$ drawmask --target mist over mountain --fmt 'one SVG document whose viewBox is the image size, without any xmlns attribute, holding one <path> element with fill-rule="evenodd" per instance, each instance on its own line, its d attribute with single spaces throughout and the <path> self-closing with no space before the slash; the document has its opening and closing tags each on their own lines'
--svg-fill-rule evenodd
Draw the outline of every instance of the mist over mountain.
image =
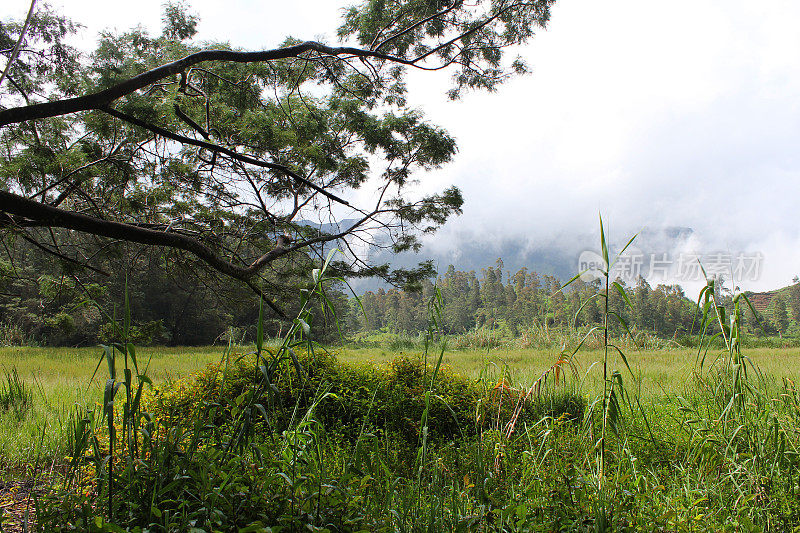
<svg viewBox="0 0 800 533">
<path fill-rule="evenodd" d="M 389 263 L 395 268 L 411 268 L 423 261 L 432 260 L 436 270 L 442 274 L 450 264 L 460 271 L 478 271 L 489 266 L 495 266 L 498 259 L 502 259 L 504 272 L 511 274 L 524 267 L 531 271 L 554 276 L 565 281 L 578 273 L 578 257 L 585 251 L 599 252 L 599 236 L 588 233 L 555 236 L 547 240 L 539 240 L 521 235 L 512 235 L 502 238 L 479 234 L 469 229 L 451 230 L 442 235 L 435 235 L 427 239 L 419 253 L 407 252 L 395 255 L 388 250 L 372 248 L 366 256 L 371 263 Z M 642 273 L 647 278 L 650 254 L 666 254 L 675 256 L 676 251 L 688 246 L 694 233 L 690 227 L 671 226 L 662 228 L 645 228 L 640 232 L 629 250 L 634 250 L 643 256 Z M 387 284 L 375 279 L 351 280 L 351 285 L 357 294 L 382 287 L 388 288 Z M 626 235 L 611 241 L 609 247 L 612 253 L 620 250 L 633 235 Z M 352 224 L 350 220 L 340 224 Z"/>
</svg>

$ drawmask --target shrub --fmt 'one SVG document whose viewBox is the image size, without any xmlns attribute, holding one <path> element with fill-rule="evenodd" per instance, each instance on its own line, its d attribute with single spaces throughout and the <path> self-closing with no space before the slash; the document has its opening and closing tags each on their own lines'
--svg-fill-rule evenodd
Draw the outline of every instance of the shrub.
<svg viewBox="0 0 800 533">
<path fill-rule="evenodd" d="M 429 438 L 434 440 L 476 435 L 480 430 L 505 424 L 520 399 L 519 392 L 495 393 L 482 383 L 467 379 L 443 366 L 432 384 L 433 368 L 416 359 L 401 356 L 384 367 L 340 363 L 333 355 L 325 353 L 297 353 L 297 364 L 288 364 L 267 390 L 262 402 L 269 414 L 272 430 L 279 432 L 287 428 L 295 411 L 303 413 L 325 392 L 329 394 L 315 407 L 314 416 L 328 431 L 352 437 L 363 431 L 397 434 L 411 445 L 419 441 L 420 423 L 425 407 L 425 392 L 431 387 L 431 402 L 428 414 Z M 254 363 L 241 360 L 225 368 L 221 364 L 212 365 L 190 379 L 172 383 L 156 390 L 153 399 L 153 410 L 159 416 L 170 417 L 176 421 L 187 420 L 199 409 L 219 406 L 215 425 L 226 424 L 240 399 L 260 381 L 262 375 Z M 567 413 L 567 418 L 579 422 L 585 409 L 585 399 L 564 387 L 556 389 L 547 388 L 541 395 L 530 396 L 522 407 L 518 422 L 534 423 L 546 416 L 558 417 Z"/>
</svg>

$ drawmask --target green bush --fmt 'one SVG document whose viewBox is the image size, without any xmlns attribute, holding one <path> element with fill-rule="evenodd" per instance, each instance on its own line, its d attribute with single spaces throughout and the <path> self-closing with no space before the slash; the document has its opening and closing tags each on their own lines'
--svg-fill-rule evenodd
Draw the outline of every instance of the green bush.
<svg viewBox="0 0 800 533">
<path fill-rule="evenodd" d="M 269 413 L 272 430 L 280 432 L 289 426 L 294 412 L 305 413 L 323 394 L 327 393 L 315 408 L 314 418 L 330 432 L 354 436 L 364 431 L 397 434 L 409 443 L 417 443 L 420 435 L 420 425 L 426 405 L 425 395 L 430 386 L 431 393 L 428 420 L 428 436 L 432 440 L 474 436 L 487 427 L 502 427 L 513 415 L 522 391 L 507 388 L 501 394 L 482 383 L 462 377 L 443 366 L 432 384 L 433 368 L 416 359 L 401 356 L 384 367 L 340 363 L 331 353 L 297 354 L 297 364 L 289 361 L 273 378 L 270 386 L 265 387 L 261 403 Z M 239 401 L 261 381 L 262 373 L 252 361 L 240 360 L 225 369 L 224 365 L 212 365 L 192 378 L 162 387 L 155 392 L 153 409 L 157 415 L 171 417 L 175 420 L 189 420 L 196 410 L 219 406 L 215 425 L 226 424 Z M 528 398 L 521 406 L 517 423 L 534 423 L 546 416 L 557 418 L 563 414 L 570 420 L 581 422 L 586 400 L 564 387 Z"/>
</svg>

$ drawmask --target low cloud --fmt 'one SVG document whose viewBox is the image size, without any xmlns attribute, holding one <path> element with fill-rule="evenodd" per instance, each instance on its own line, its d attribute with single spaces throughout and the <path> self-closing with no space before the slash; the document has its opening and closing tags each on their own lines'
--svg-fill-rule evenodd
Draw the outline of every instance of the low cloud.
<svg viewBox="0 0 800 533">
<path fill-rule="evenodd" d="M 625 0 L 601 3 L 585 0 L 557 4 L 549 31 L 540 34 L 526 52 L 534 74 L 500 89 L 500 94 L 471 94 L 463 102 L 448 103 L 419 75 L 412 80 L 423 95 L 418 101 L 435 121 L 450 129 L 459 140 L 460 152 L 456 162 L 438 175 L 424 178 L 432 189 L 453 182 L 463 189 L 466 202 L 463 217 L 453 220 L 429 246 L 430 251 L 459 245 L 455 235 L 467 233 L 487 242 L 515 238 L 523 246 L 548 246 L 571 252 L 584 244 L 585 235 L 597 235 L 597 214 L 602 212 L 615 242 L 645 227 L 653 231 L 675 226 L 693 229 L 692 245 L 702 251 L 763 252 L 763 275 L 742 288 L 764 290 L 788 284 L 800 270 L 800 228 L 796 204 L 800 194 L 800 105 L 795 98 L 800 88 L 800 67 L 795 58 L 800 45 L 800 3 L 782 2 L 762 6 L 744 2 L 680 1 L 658 4 Z"/>
</svg>

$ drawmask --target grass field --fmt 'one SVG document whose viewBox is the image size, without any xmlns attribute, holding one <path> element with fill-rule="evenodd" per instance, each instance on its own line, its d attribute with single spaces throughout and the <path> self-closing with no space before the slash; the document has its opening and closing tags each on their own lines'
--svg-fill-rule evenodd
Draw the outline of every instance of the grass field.
<svg viewBox="0 0 800 533">
<path fill-rule="evenodd" d="M 102 400 L 102 389 L 108 372 L 104 365 L 100 367 L 94 380 L 91 379 L 102 351 L 98 348 L 59 348 L 12 347 L 0 349 L 0 378 L 4 379 L 7 372 L 15 368 L 24 382 L 33 392 L 33 405 L 21 422 L 10 412 L 0 412 L 0 458 L 13 463 L 32 463 L 37 450 L 36 443 L 42 439 L 44 455 L 58 454 L 57 446 L 61 439 L 64 422 L 75 406 L 90 406 Z M 140 348 L 140 360 L 150 362 L 148 373 L 157 384 L 203 369 L 208 363 L 218 360 L 223 348 L 215 347 L 191 348 L 158 348 Z"/>
<path fill-rule="evenodd" d="M 456 419 L 453 436 L 418 445 L 419 428 L 429 393 L 418 387 L 426 378 L 413 378 L 414 367 L 398 361 L 422 354 L 421 348 L 343 347 L 335 350 L 339 367 L 319 382 L 293 381 L 290 361 L 283 371 L 285 380 L 278 382 L 285 399 L 273 405 L 269 415 L 279 425 L 283 411 L 274 405 L 299 405 L 304 401 L 323 401 L 325 382 L 339 388 L 318 410 L 304 402 L 290 429 L 278 429 L 253 439 L 243 460 L 237 454 L 224 459 L 210 446 L 191 448 L 193 429 L 202 426 L 208 443 L 214 442 L 221 419 L 191 406 L 227 405 L 232 417 L 245 398 L 254 370 L 250 347 L 235 348 L 231 358 L 245 357 L 243 389 L 209 386 L 208 376 L 222 376 L 222 370 L 200 374 L 210 364 L 225 360 L 224 348 L 141 348 L 136 351 L 140 365 L 163 391 L 151 406 L 164 433 L 153 443 L 162 443 L 136 460 L 138 474 L 117 473 L 118 489 L 133 501 L 134 494 L 151 501 L 149 482 L 170 491 L 160 505 L 210 501 L 231 520 L 242 511 L 237 502 L 250 501 L 247 518 L 238 525 L 285 522 L 289 526 L 326 523 L 320 512 L 330 512 L 329 518 L 348 516 L 335 530 L 454 531 L 467 522 L 483 531 L 607 530 L 604 520 L 616 520 L 614 529 L 660 531 L 793 531 L 800 521 L 800 392 L 782 379 L 800 380 L 800 348 L 750 348 L 742 351 L 766 379 L 761 380 L 751 371 L 746 386 L 709 368 L 722 350 L 710 350 L 705 359 L 705 372 L 698 378 L 698 353 L 692 349 L 641 350 L 626 352 L 633 378 L 618 355 L 609 355 L 609 371 L 621 370 L 627 393 L 623 432 L 608 433 L 608 477 L 598 471 L 599 413 L 590 407 L 604 394 L 601 350 L 580 351 L 572 360 L 578 375 L 547 402 L 578 397 L 591 413 L 578 428 L 568 418 L 538 414 L 508 432 L 493 385 L 503 379 L 512 389 L 529 386 L 558 360 L 558 349 L 518 349 L 518 348 L 444 350 L 443 363 L 453 371 L 431 397 L 437 414 L 431 431 L 448 431 L 448 421 Z M 87 408 L 95 410 L 100 446 L 109 441 L 99 419 L 108 370 L 104 361 L 92 379 L 101 355 L 101 349 L 0 348 L 0 380 L 15 372 L 29 390 L 33 401 L 23 416 L 0 409 L 0 523 L 4 512 L 11 512 L 12 523 L 21 524 L 22 501 L 1 488 L 22 487 L 46 469 L 39 491 L 56 490 L 63 475 L 100 503 L 110 501 L 110 490 L 98 485 L 105 467 L 77 465 L 66 456 L 70 421 Z M 62 503 L 79 520 L 80 492 L 62 493 L 37 516 L 40 523 L 59 524 Z M 300 353 L 312 377 L 319 374 L 311 368 L 326 358 Z M 490 401 L 489 417 L 480 415 L 470 391 L 480 389 L 477 406 Z M 345 422 L 352 412 L 372 421 L 366 433 L 360 422 Z M 207 521 L 205 505 L 192 512 Z M 745 387 L 739 397 L 723 387 Z M 326 420 L 317 427 L 301 415 Z M 306 455 L 307 444 L 315 443 L 316 455 Z M 429 350 L 429 363 L 434 363 L 440 352 Z M 175 438 L 183 451 L 165 444 Z M 311 505 L 305 515 L 293 506 Z M 105 452 L 88 453 L 100 462 Z M 394 518 L 385 520 L 387 509 L 394 509 Z M 2 507 L 16 504 L 16 514 Z"/>
<path fill-rule="evenodd" d="M 0 349 L 0 377 L 15 368 L 27 386 L 33 389 L 33 406 L 21 422 L 10 412 L 0 412 L 0 458 L 7 463 L 31 463 L 37 451 L 37 444 L 41 439 L 43 454 L 57 460 L 64 422 L 76 406 L 91 406 L 100 402 L 106 374 L 105 363 L 100 368 L 95 379 L 91 379 L 101 353 L 100 348 L 39 348 L 15 347 Z M 495 381 L 505 376 L 518 386 L 529 385 L 557 359 L 558 351 L 550 349 L 482 349 L 445 351 L 443 362 L 461 375 L 475 379 L 482 377 Z M 627 358 L 635 374 L 640 378 L 642 397 L 662 405 L 681 394 L 690 380 L 697 361 L 697 350 L 685 349 L 628 352 Z M 162 384 L 205 368 L 210 363 L 218 362 L 223 352 L 223 347 L 152 347 L 138 349 L 139 362 L 149 362 L 148 374 L 156 384 Z M 784 377 L 796 380 L 800 377 L 800 348 L 751 348 L 743 352 L 761 368 L 769 381 L 778 382 Z M 334 351 L 342 362 L 383 365 L 398 356 L 419 356 L 419 350 L 395 351 L 377 348 L 344 348 Z M 601 351 L 584 351 L 573 357 L 581 380 L 581 392 L 593 395 L 602 384 L 602 375 L 597 366 L 591 365 L 602 358 Z M 708 362 L 716 356 L 712 350 L 707 357 Z M 240 348 L 238 354 L 246 354 L 249 348 Z"/>
</svg>

